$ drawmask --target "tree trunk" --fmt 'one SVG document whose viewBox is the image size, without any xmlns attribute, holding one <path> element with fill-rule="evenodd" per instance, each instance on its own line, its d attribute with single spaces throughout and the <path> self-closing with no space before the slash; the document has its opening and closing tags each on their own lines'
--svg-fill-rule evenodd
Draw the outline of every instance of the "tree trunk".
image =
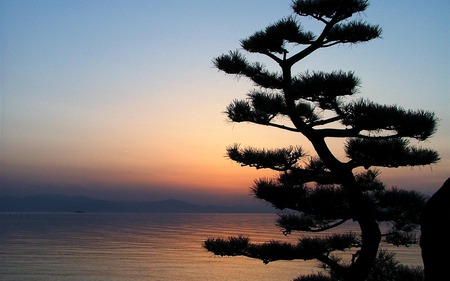
<svg viewBox="0 0 450 281">
<path fill-rule="evenodd" d="M 381 232 L 378 224 L 375 218 L 375 208 L 372 202 L 364 196 L 356 182 L 353 174 L 350 169 L 341 164 L 341 167 L 334 167 L 335 169 L 334 173 L 340 180 L 343 186 L 347 191 L 353 219 L 357 221 L 360 227 L 362 240 L 361 248 L 355 262 L 349 266 L 342 277 L 344 281 L 365 281 L 367 278 L 375 262 L 381 238 Z"/>
<path fill-rule="evenodd" d="M 366 280 L 373 266 L 378 252 L 379 244 L 381 240 L 381 233 L 378 224 L 375 220 L 367 218 L 359 220 L 361 230 L 362 240 L 362 246 L 357 259 L 355 263 L 350 267 L 349 275 L 344 281 L 362 281 Z"/>
<path fill-rule="evenodd" d="M 348 275 L 343 279 L 346 281 L 362 281 L 366 280 L 375 262 L 381 238 L 381 232 L 378 224 L 374 216 L 374 208 L 372 203 L 364 197 L 356 185 L 354 185 L 351 191 L 351 202 L 353 211 L 353 217 L 359 224 L 361 230 L 362 244 L 356 260 L 349 268 Z"/>
</svg>

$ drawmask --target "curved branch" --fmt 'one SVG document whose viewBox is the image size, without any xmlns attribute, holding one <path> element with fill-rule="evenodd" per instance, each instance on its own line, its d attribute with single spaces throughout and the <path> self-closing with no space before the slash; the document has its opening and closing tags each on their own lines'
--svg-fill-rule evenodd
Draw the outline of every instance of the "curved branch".
<svg viewBox="0 0 450 281">
<path fill-rule="evenodd" d="M 341 220 L 336 222 L 336 223 L 328 225 L 327 227 L 322 228 L 319 230 L 317 232 L 329 230 L 327 229 L 331 229 L 340 225 L 348 221 L 348 219 L 343 219 Z"/>
<path fill-rule="evenodd" d="M 311 17 L 326 24 L 328 24 L 329 21 L 325 20 L 323 17 L 314 15 L 311 15 Z"/>
<path fill-rule="evenodd" d="M 296 132 L 300 132 L 297 128 L 285 126 L 286 125 L 275 124 L 277 123 L 259 123 L 257 124 L 264 125 L 277 128 L 283 129 L 289 131 Z"/>
<path fill-rule="evenodd" d="M 291 57 L 287 60 L 289 65 L 293 65 L 313 52 L 321 47 L 322 44 L 328 34 L 333 27 L 339 20 L 335 18 L 334 18 L 327 22 L 319 37 L 314 41 L 306 48 Z"/>
<path fill-rule="evenodd" d="M 332 220 L 324 219 L 319 216 L 312 216 L 306 215 L 302 213 L 298 214 L 289 213 L 287 214 L 280 214 L 277 220 L 277 226 L 283 228 L 284 228 L 283 233 L 284 235 L 288 235 L 292 233 L 292 231 L 306 232 L 315 233 L 322 232 L 331 229 L 340 225 L 344 223 L 350 219 L 349 217 L 344 217 L 341 219 L 336 221 Z"/>
<path fill-rule="evenodd" d="M 346 268 L 341 265 L 335 260 L 326 255 L 321 255 L 317 257 L 317 260 L 329 266 L 332 271 L 337 272 L 341 275 L 344 275 L 344 273 L 346 270 Z"/>
<path fill-rule="evenodd" d="M 321 48 L 325 48 L 333 46 L 344 43 L 348 43 L 346 41 L 340 40 L 338 41 L 329 41 L 325 42 L 322 44 Z"/>
<path fill-rule="evenodd" d="M 275 55 L 269 52 L 270 51 L 264 51 L 266 52 L 261 52 L 261 54 L 263 54 L 267 56 L 272 59 L 279 64 L 281 64 L 283 60 L 279 58 Z"/>
</svg>

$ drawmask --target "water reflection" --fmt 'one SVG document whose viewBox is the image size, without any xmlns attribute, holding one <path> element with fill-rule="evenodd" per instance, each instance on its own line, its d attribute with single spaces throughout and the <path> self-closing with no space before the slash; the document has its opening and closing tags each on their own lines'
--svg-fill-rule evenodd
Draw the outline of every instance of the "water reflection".
<svg viewBox="0 0 450 281">
<path fill-rule="evenodd" d="M 251 237 L 253 242 L 263 242 L 271 239 L 284 240 L 295 242 L 298 236 L 285 237 L 279 229 L 273 225 L 277 215 L 266 214 L 83 214 L 31 214 L 27 216 L 0 214 L 0 275 L 7 280 L 12 281 L 35 280 L 56 281 L 75 280 L 118 280 L 122 281 L 133 280 L 211 280 L 220 281 L 259 280 L 291 280 L 299 275 L 318 271 L 315 262 L 293 261 L 278 261 L 265 266 L 261 261 L 240 257 L 227 258 L 215 257 L 201 247 L 204 240 L 209 237 L 225 237 L 243 234 Z M 409 258 L 411 263 L 421 265 L 419 249 L 409 248 L 397 258 Z"/>
</svg>

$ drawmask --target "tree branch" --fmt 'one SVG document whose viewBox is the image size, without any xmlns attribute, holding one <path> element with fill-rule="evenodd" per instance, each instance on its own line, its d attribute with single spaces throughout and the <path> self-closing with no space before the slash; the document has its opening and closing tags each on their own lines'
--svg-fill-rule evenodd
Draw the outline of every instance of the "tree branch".
<svg viewBox="0 0 450 281">
<path fill-rule="evenodd" d="M 344 138 L 351 137 L 359 137 L 359 135 L 360 131 L 355 129 L 331 129 L 328 128 L 324 129 L 316 129 L 315 132 L 325 138 L 326 137 Z"/>
<path fill-rule="evenodd" d="M 283 60 L 279 58 L 275 55 L 268 51 L 264 51 L 266 52 L 261 52 L 261 54 L 263 54 L 269 57 L 279 64 L 281 64 Z"/>
<path fill-rule="evenodd" d="M 327 119 L 320 120 L 312 122 L 309 125 L 312 127 L 322 125 L 328 124 L 333 122 L 341 120 L 343 118 L 340 116 L 337 116 Z"/>
<path fill-rule="evenodd" d="M 327 22 L 326 24 L 320 35 L 314 42 L 310 44 L 310 46 L 304 49 L 291 57 L 287 60 L 289 65 L 293 65 L 310 54 L 316 50 L 320 48 L 327 35 L 330 31 L 332 28 L 338 21 L 338 20 L 334 18 Z"/>
<path fill-rule="evenodd" d="M 297 128 L 289 127 L 287 126 L 274 123 L 257 123 L 259 124 L 268 126 L 282 129 L 289 131 L 296 132 L 300 132 Z"/>
<path fill-rule="evenodd" d="M 329 21 L 325 20 L 324 18 L 319 16 L 311 15 L 311 17 L 326 24 L 328 24 Z"/>
<path fill-rule="evenodd" d="M 339 40 L 341 41 L 334 41 L 334 42 L 332 41 L 324 42 L 321 47 L 321 48 L 325 48 L 337 45 L 337 44 L 346 43 L 346 41 Z"/>
</svg>

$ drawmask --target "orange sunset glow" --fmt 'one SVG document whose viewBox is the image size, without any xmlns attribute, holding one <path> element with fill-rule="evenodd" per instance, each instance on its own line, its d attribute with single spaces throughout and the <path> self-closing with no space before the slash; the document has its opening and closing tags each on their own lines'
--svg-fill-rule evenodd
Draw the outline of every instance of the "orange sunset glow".
<svg viewBox="0 0 450 281">
<path fill-rule="evenodd" d="M 203 203 L 249 201 L 249 189 L 256 178 L 274 176 L 275 172 L 242 167 L 225 157 L 226 147 L 235 143 L 262 148 L 274 148 L 295 145 L 302 146 L 312 157 L 316 153 L 303 136 L 271 128 L 247 124 L 231 124 L 223 113 L 227 105 L 235 98 L 242 98 L 254 86 L 248 81 L 219 73 L 212 65 L 212 58 L 239 48 L 239 40 L 291 13 L 288 0 L 283 4 L 264 1 L 264 9 L 254 9 L 255 1 L 187 1 L 174 6 L 167 1 L 112 2 L 106 10 L 100 2 L 47 2 L 43 3 L 6 1 L 2 6 L 1 164 L 1 195 L 59 194 L 82 195 L 108 199 L 145 200 L 172 198 L 185 199 Z M 359 97 L 366 97 L 383 104 L 396 104 L 407 109 L 422 109 L 435 112 L 440 121 L 438 131 L 428 142 L 414 145 L 432 148 L 439 152 L 442 161 L 433 166 L 390 169 L 382 169 L 381 178 L 387 185 L 433 193 L 450 175 L 449 59 L 448 16 L 439 5 L 447 1 L 436 1 L 428 5 L 418 2 L 408 7 L 387 1 L 374 1 L 364 17 L 383 27 L 383 38 L 370 43 L 351 47 L 339 47 L 314 54 L 299 66 L 298 71 L 340 69 L 354 72 L 362 81 Z M 334 152 L 343 159 L 342 140 L 328 140 Z M 410 25 L 417 25 L 418 16 L 429 19 L 411 32 Z"/>
</svg>

